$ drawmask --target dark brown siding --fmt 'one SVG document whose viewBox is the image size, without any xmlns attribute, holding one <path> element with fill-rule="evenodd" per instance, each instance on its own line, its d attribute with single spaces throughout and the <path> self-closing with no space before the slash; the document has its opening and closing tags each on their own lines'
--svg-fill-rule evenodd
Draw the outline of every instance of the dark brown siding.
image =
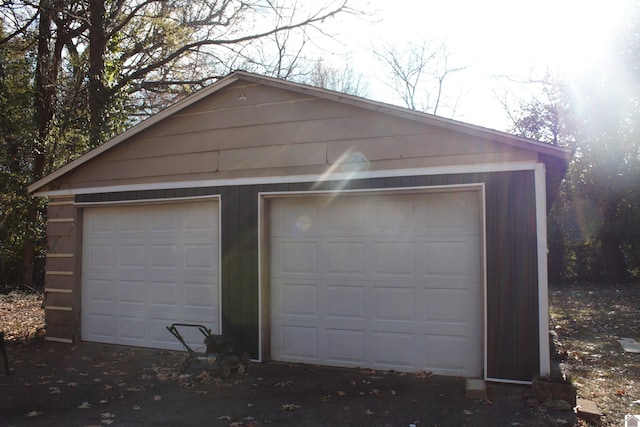
<svg viewBox="0 0 640 427">
<path fill-rule="evenodd" d="M 501 177 L 495 176 L 486 196 L 487 268 L 487 320 L 488 340 L 487 377 L 492 378 L 519 380 L 530 380 L 539 373 L 538 312 L 538 277 L 534 180 L 533 173 L 520 172 Z"/>
<path fill-rule="evenodd" d="M 259 356 L 258 221 L 258 193 L 273 192 L 343 189 L 395 188 L 423 186 L 467 184 L 484 182 L 486 187 L 487 246 L 487 331 L 488 377 L 513 380 L 529 380 L 539 372 L 537 268 L 534 171 L 380 178 L 339 182 L 327 182 L 316 186 L 312 183 L 271 184 L 172 190 L 154 190 L 77 196 L 77 202 L 89 202 L 194 196 L 218 193 L 221 197 L 221 213 L 222 295 L 222 332 L 233 339 L 236 350 L 250 352 L 254 358 Z"/>
</svg>

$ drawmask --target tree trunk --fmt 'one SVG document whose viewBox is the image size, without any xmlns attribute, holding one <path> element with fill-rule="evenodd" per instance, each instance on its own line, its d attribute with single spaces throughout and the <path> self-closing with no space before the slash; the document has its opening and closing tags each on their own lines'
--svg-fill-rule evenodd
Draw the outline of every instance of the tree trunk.
<svg viewBox="0 0 640 427">
<path fill-rule="evenodd" d="M 33 160 L 32 181 L 36 181 L 43 177 L 46 161 L 46 144 L 48 139 L 50 127 L 54 115 L 53 102 L 56 88 L 57 70 L 52 70 L 51 33 L 51 28 L 54 15 L 53 6 L 51 0 L 42 0 L 40 3 L 38 33 L 38 43 L 35 74 L 34 78 L 35 82 L 35 118 L 38 128 L 37 142 Z M 38 210 L 38 203 L 35 199 L 30 202 L 27 212 L 26 220 L 29 225 L 29 230 L 26 234 L 23 252 L 23 275 L 22 279 L 24 284 L 31 285 L 33 280 L 35 253 L 35 233 Z"/>
<path fill-rule="evenodd" d="M 621 243 L 615 233 L 611 229 L 605 230 L 601 237 L 601 247 L 605 268 L 606 279 L 607 283 L 613 285 L 623 283 L 627 277 L 625 264 L 621 246 Z"/>
<path fill-rule="evenodd" d="M 93 147 L 100 145 L 105 137 L 103 130 L 103 125 L 104 115 L 109 98 L 108 89 L 105 85 L 103 79 L 105 64 L 104 57 L 107 43 L 105 24 L 105 16 L 106 12 L 105 7 L 104 0 L 90 0 L 89 8 L 90 16 L 89 47 L 89 80 L 88 87 L 89 91 L 90 127 L 90 142 Z"/>
<path fill-rule="evenodd" d="M 622 245 L 618 223 L 620 219 L 618 213 L 618 197 L 613 194 L 609 194 L 607 199 L 603 201 L 603 206 L 602 210 L 603 216 L 603 225 L 600 236 L 601 249 L 603 258 L 607 284 L 619 284 L 626 280 L 627 276 L 626 271 L 626 266 L 622 249 Z"/>
</svg>

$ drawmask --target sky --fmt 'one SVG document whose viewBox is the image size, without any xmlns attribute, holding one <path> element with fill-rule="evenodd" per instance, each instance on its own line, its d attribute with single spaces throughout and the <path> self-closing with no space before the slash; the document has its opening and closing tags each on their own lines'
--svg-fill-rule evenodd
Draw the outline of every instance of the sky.
<svg viewBox="0 0 640 427">
<path fill-rule="evenodd" d="M 498 98 L 506 96 L 514 103 L 518 98 L 526 98 L 529 85 L 513 82 L 541 76 L 547 69 L 570 77 L 579 75 L 592 68 L 604 66 L 613 34 L 620 26 L 631 3 L 639 0 L 526 0 L 371 0 L 363 7 L 374 16 L 336 23 L 336 31 L 348 40 L 343 47 L 353 68 L 364 75 L 369 83 L 369 98 L 397 104 L 402 103 L 383 82 L 381 65 L 373 59 L 372 48 L 386 44 L 404 45 L 409 41 L 430 40 L 444 41 L 451 56 L 452 67 L 465 67 L 445 82 L 445 91 L 455 97 L 459 97 L 459 106 L 452 118 L 465 122 L 505 131 L 510 123 Z M 452 112 L 442 111 L 441 115 L 451 117 Z M 365 0 L 357 0 L 356 5 L 365 5 Z"/>
</svg>

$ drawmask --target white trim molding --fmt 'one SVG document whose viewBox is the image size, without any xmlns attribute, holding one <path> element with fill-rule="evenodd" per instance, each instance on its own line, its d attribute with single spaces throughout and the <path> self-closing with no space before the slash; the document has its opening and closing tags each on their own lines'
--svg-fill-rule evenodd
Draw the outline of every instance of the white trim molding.
<svg viewBox="0 0 640 427">
<path fill-rule="evenodd" d="M 536 211 L 537 247 L 538 271 L 538 302 L 540 369 L 540 375 L 543 376 L 550 373 L 549 322 L 548 321 L 549 314 L 548 301 L 548 269 L 547 214 L 546 191 L 546 172 L 544 164 L 537 164 L 534 170 Z"/>
<path fill-rule="evenodd" d="M 324 182 L 345 181 L 360 179 L 383 178 L 414 176 L 431 176 L 436 175 L 505 172 L 534 170 L 537 164 L 533 162 L 521 162 L 519 163 L 499 163 L 419 168 L 333 173 L 328 172 L 323 174 L 297 175 L 236 178 L 210 180 L 165 182 L 141 184 L 128 184 L 98 187 L 88 187 L 38 192 L 33 194 L 42 197 L 118 192 L 153 190 L 165 190 L 210 187 L 273 184 L 308 182 L 313 182 L 320 184 Z M 120 201 L 116 203 L 124 203 L 127 201 Z"/>
</svg>

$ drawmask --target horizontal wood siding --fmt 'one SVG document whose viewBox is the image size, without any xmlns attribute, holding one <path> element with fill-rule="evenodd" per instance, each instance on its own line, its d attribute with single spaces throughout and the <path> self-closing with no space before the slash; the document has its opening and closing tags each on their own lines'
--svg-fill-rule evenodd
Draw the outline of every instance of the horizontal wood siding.
<svg viewBox="0 0 640 427">
<path fill-rule="evenodd" d="M 366 168 L 371 171 L 408 168 L 530 161 L 538 161 L 537 153 L 487 139 L 477 138 L 458 132 L 428 125 L 417 120 L 412 120 L 273 87 L 238 82 L 163 120 L 91 160 L 56 182 L 54 189 L 121 185 L 157 182 L 172 182 L 306 174 L 322 174 L 330 168 L 350 168 L 353 158 L 366 161 Z"/>
<path fill-rule="evenodd" d="M 50 198 L 48 205 L 47 214 L 47 252 L 45 268 L 45 294 L 44 298 L 46 331 L 46 339 L 57 341 L 71 342 L 79 338 L 79 314 L 80 310 L 79 299 L 79 292 L 77 274 L 79 270 L 78 260 L 79 240 L 77 211 L 72 197 Z"/>
</svg>

